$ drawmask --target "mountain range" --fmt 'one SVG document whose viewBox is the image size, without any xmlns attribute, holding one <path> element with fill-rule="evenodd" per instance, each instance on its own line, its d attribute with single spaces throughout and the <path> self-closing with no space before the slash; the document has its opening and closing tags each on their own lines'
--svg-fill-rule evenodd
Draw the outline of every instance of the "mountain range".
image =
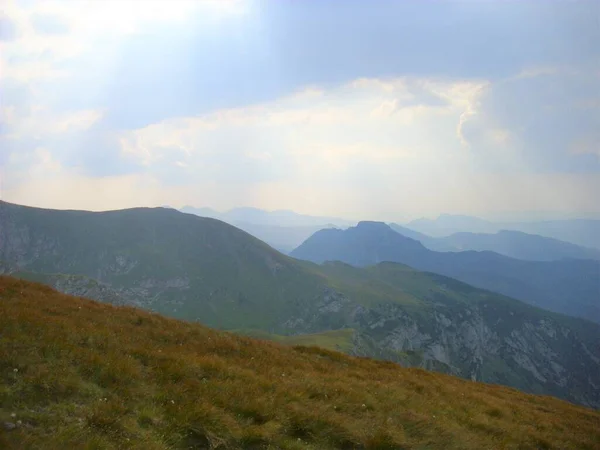
<svg viewBox="0 0 600 450">
<path fill-rule="evenodd" d="M 552 238 L 588 248 L 600 249 L 600 220 L 590 219 L 578 219 L 552 220 L 525 222 L 494 222 L 475 217 L 460 215 L 442 214 L 436 219 L 420 219 L 414 220 L 404 225 L 406 228 L 435 237 L 442 237 L 461 232 L 482 233 L 496 233 L 502 230 L 510 230 Z"/>
<path fill-rule="evenodd" d="M 531 392 L 549 394 L 594 407 L 600 407 L 600 350 L 599 346 L 600 326 L 588 321 L 553 313 L 437 274 L 422 272 L 401 264 L 383 261 L 364 268 L 341 263 L 315 264 L 285 256 L 249 234 L 223 222 L 163 208 L 141 208 L 109 212 L 61 211 L 24 207 L 3 202 L 0 206 L 0 271 L 51 285 L 63 291 L 119 305 L 130 305 L 215 327 L 277 340 L 292 338 L 337 348 L 351 354 L 391 360 L 404 365 L 428 368 L 475 380 L 505 384 Z M 325 230 L 318 233 L 354 233 L 363 229 L 389 230 L 387 246 L 400 238 L 406 251 L 430 252 L 418 242 L 399 235 L 384 224 L 366 224 L 345 231 Z M 355 249 L 366 251 L 362 243 Z"/>
<path fill-rule="evenodd" d="M 567 259 L 545 262 L 517 260 L 491 252 L 435 252 L 428 249 L 419 241 L 403 236 L 384 223 L 364 221 L 346 230 L 320 230 L 290 254 L 295 257 L 321 264 L 326 261 L 340 261 L 356 266 L 367 266 L 387 261 L 403 263 L 420 270 L 430 271 L 452 277 L 475 286 L 510 296 L 546 309 L 600 322 L 600 261 Z"/>
<path fill-rule="evenodd" d="M 390 223 L 390 227 L 408 237 L 418 240 L 431 250 L 442 251 L 488 250 L 518 259 L 541 261 L 550 261 L 564 258 L 587 259 L 600 259 L 600 248 L 594 248 L 595 235 L 599 236 L 600 221 L 586 220 L 576 220 L 500 223 L 496 223 L 468 216 L 443 215 L 434 221 L 427 219 L 416 220 L 406 225 Z M 240 228 L 284 253 L 289 253 L 316 232 L 322 229 L 335 228 L 344 229 L 357 223 L 334 217 L 322 217 L 305 215 L 286 210 L 268 211 L 255 208 L 236 208 L 222 213 L 210 208 L 197 208 L 185 205 L 180 211 L 204 217 L 215 218 Z M 574 244 L 568 240 L 581 241 L 589 246 Z M 561 236 L 562 240 L 548 236 Z M 426 232 L 418 232 L 418 228 Z"/>
<path fill-rule="evenodd" d="M 592 248 L 587 248 L 552 238 L 510 230 L 502 230 L 495 233 L 482 233 L 460 232 L 444 237 L 433 237 L 415 231 L 397 224 L 390 224 L 391 228 L 401 234 L 419 241 L 430 250 L 439 251 L 492 251 L 496 253 L 518 259 L 536 261 L 553 261 L 565 258 L 578 259 L 593 259 L 600 260 L 600 250 Z"/>
</svg>

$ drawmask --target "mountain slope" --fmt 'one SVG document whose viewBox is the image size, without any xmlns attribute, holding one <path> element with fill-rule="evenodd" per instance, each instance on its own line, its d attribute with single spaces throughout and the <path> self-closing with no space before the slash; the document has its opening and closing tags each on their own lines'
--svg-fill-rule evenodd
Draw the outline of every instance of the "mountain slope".
<svg viewBox="0 0 600 450">
<path fill-rule="evenodd" d="M 202 317 L 204 324 L 226 328 L 246 327 L 273 330 L 287 318 L 296 314 L 319 296 L 323 289 L 323 277 L 303 270 L 304 264 L 281 254 L 243 231 L 219 221 L 161 208 L 145 208 L 99 213 L 37 209 L 2 203 L 0 207 L 0 259 L 19 272 L 58 273 L 87 276 L 107 285 L 133 299 L 133 304 L 182 318 Z"/>
<path fill-rule="evenodd" d="M 244 222 L 233 222 L 231 224 L 245 231 L 255 237 L 265 242 L 282 253 L 288 253 L 298 246 L 314 233 L 325 228 L 335 228 L 330 224 L 325 224 L 314 226 L 284 226 L 274 225 L 256 224 Z"/>
<path fill-rule="evenodd" d="M 138 209 L 101 213 L 44 210 L 0 203 L 2 216 L 0 259 L 5 261 L 5 270 L 21 277 L 45 282 L 64 291 L 113 303 L 124 303 L 225 329 L 259 330 L 263 333 L 285 335 L 313 335 L 305 339 L 332 340 L 332 336 L 322 337 L 325 331 L 354 330 L 334 337 L 344 350 L 355 354 L 393 360 L 405 365 L 425 367 L 483 381 L 503 383 L 533 392 L 542 392 L 600 408 L 600 398 L 592 386 L 600 384 L 600 351 L 594 346 L 600 333 L 598 325 L 549 313 L 445 278 L 436 278 L 401 265 L 385 266 L 387 275 L 383 277 L 376 269 L 357 269 L 346 266 L 320 266 L 286 257 L 246 233 L 217 220 L 202 218 L 168 209 Z M 421 245 L 390 230 L 396 239 L 406 239 L 406 246 L 421 252 Z M 491 304 L 499 316 L 486 315 L 482 302 Z"/>
<path fill-rule="evenodd" d="M 564 397 L 576 393 L 590 406 L 600 404 L 600 393 L 596 387 L 600 382 L 600 374 L 595 374 L 600 368 L 600 326 L 583 320 L 546 312 L 512 299 L 494 294 L 437 274 L 418 272 L 408 267 L 393 263 L 384 263 L 361 269 L 341 263 L 325 263 L 322 270 L 336 280 L 336 286 L 352 298 L 367 298 L 370 302 L 352 311 L 348 325 L 355 330 L 353 354 L 371 356 L 380 352 L 382 357 L 408 365 L 416 365 L 477 380 L 483 380 L 515 386 L 536 393 L 547 393 Z M 561 387 L 569 383 L 569 395 Z"/>
<path fill-rule="evenodd" d="M 506 448 L 595 449 L 600 441 L 600 413 L 547 397 L 538 397 L 503 387 L 470 382 L 417 369 L 404 369 L 393 364 L 349 357 L 334 352 L 304 347 L 287 347 L 236 336 L 129 308 L 120 308 L 59 294 L 40 285 L 0 276 L 0 328 L 3 334 L 0 349 L 0 447 L 8 449 L 62 448 L 149 449 L 210 448 L 237 449 L 246 448 L 317 449 L 361 448 L 366 449 L 433 448 L 456 449 Z"/>
<path fill-rule="evenodd" d="M 399 234 L 383 223 L 361 222 L 355 227 L 344 230 L 324 230 L 316 233 L 290 254 L 295 257 L 319 263 L 336 260 L 357 266 L 366 266 L 385 261 L 399 262 L 418 269 L 446 275 L 476 286 L 504 294 L 553 311 L 586 318 L 600 322 L 600 262 L 588 260 L 566 260 L 547 262 L 521 261 L 491 252 L 435 252 L 427 249 L 419 242 Z"/>
<path fill-rule="evenodd" d="M 429 242 L 438 242 L 438 239 L 423 233 L 414 230 L 403 226 L 396 223 L 390 223 L 389 227 L 403 236 L 416 240 L 420 242 L 429 249 Z M 449 250 L 456 250 L 453 246 Z"/>
</svg>

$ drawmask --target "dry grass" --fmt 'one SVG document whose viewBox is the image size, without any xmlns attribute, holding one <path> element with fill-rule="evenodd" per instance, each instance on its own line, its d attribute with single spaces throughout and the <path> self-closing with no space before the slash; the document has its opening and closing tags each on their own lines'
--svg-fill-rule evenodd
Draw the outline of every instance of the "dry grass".
<svg viewBox="0 0 600 450">
<path fill-rule="evenodd" d="M 0 276 L 0 421 L 22 421 L 16 431 L 0 431 L 0 448 L 115 449 L 211 448 L 364 449 L 443 448 L 447 449 L 556 448 L 600 449 L 600 413 L 552 398 L 529 395 L 505 387 L 482 384 L 416 369 L 405 369 L 391 363 L 350 357 L 318 348 L 290 347 L 220 332 L 130 308 L 120 308 L 62 295 L 41 285 Z"/>
</svg>

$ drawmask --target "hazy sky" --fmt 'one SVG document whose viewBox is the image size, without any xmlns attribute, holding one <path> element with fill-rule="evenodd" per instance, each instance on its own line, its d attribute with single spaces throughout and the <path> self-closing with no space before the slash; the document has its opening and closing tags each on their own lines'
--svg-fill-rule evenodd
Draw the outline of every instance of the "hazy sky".
<svg viewBox="0 0 600 450">
<path fill-rule="evenodd" d="M 463 1 L 459 2 L 311 0 L 293 1 L 155 0 L 25 1 L 1 0 L 0 13 L 0 161 L 1 199 L 35 206 L 100 210 L 136 206 L 181 205 L 208 206 L 218 209 L 247 206 L 362 219 L 398 220 L 447 212 L 486 216 L 509 211 L 549 211 L 557 214 L 600 214 L 600 1 Z"/>
</svg>

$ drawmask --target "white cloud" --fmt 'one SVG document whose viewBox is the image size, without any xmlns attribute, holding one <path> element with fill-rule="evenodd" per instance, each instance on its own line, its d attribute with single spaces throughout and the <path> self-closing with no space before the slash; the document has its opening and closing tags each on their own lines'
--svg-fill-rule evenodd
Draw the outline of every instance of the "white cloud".
<svg viewBox="0 0 600 450">
<path fill-rule="evenodd" d="M 545 68 L 526 70 L 515 76 L 485 85 L 471 101 L 460 119 L 457 133 L 464 145 L 470 148 L 474 158 L 478 158 L 483 169 L 495 170 L 535 172 L 540 171 L 563 172 L 600 170 L 600 166 L 589 159 L 589 155 L 597 155 L 600 141 L 597 131 L 600 127 L 600 80 L 594 73 L 570 68 Z"/>
<path fill-rule="evenodd" d="M 21 204 L 53 208 L 103 210 L 143 206 L 198 204 L 216 206 L 222 209 L 243 205 L 252 205 L 273 210 L 292 206 L 295 211 L 312 214 L 332 214 L 352 219 L 397 220 L 401 217 L 435 216 L 441 211 L 459 211 L 463 213 L 485 216 L 500 211 L 553 211 L 557 213 L 569 213 L 575 211 L 597 212 L 597 201 L 588 193 L 600 191 L 600 180 L 594 175 L 551 174 L 529 175 L 488 175 L 463 173 L 459 179 L 454 173 L 439 176 L 419 174 L 390 180 L 384 185 L 332 185 L 326 189 L 309 179 L 303 184 L 290 183 L 284 180 L 263 182 L 240 186 L 215 182 L 198 177 L 190 184 L 170 187 L 148 173 L 97 178 L 84 176 L 75 170 L 62 167 L 42 149 L 36 153 L 39 158 L 26 174 L 26 182 L 13 183 L 5 179 L 1 199 Z M 14 173 L 6 171 L 1 174 L 8 178 L 15 177 Z"/>
<path fill-rule="evenodd" d="M 249 13 L 251 2 L 204 1 L 147 1 L 142 8 L 138 0 L 73 2 L 46 1 L 24 9 L 7 2 L 7 16 L 17 25 L 16 39 L 2 43 L 0 81 L 26 85 L 29 97 L 18 104 L 4 103 L 0 112 L 2 139 L 15 144 L 3 164 L 9 188 L 4 194 L 13 201 L 44 206 L 101 209 L 154 204 L 210 204 L 222 209 L 245 204 L 274 209 L 291 207 L 303 212 L 390 219 L 398 212 L 424 216 L 442 211 L 472 213 L 525 209 L 536 210 L 598 209 L 590 193 L 599 186 L 591 175 L 560 174 L 560 163 L 549 173 L 535 173 L 536 166 L 523 155 L 536 151 L 540 159 L 560 144 L 562 154 L 574 160 L 599 154 L 598 135 L 591 132 L 599 106 L 597 84 L 586 81 L 586 89 L 577 90 L 580 75 L 574 70 L 552 67 L 530 68 L 504 80 L 401 77 L 391 78 L 362 78 L 331 87 L 311 85 L 272 101 L 214 111 L 195 116 L 169 117 L 144 127 L 125 131 L 105 130 L 99 137 L 114 136 L 122 156 L 130 163 L 143 166 L 143 173 L 97 177 L 84 176 L 85 157 L 70 165 L 77 153 L 105 152 L 88 134 L 100 128 L 94 126 L 108 111 L 92 105 L 66 111 L 52 103 L 52 89 L 41 82 L 54 81 L 53 86 L 68 86 L 72 61 L 93 53 L 102 83 L 86 81 L 103 95 L 106 81 L 111 79 L 123 37 L 165 23 L 179 29 L 194 11 L 204 8 L 203 20 L 215 24 L 228 15 Z M 56 15 L 66 24 L 67 34 L 39 35 L 31 24 L 34 14 Z M 68 150 L 58 148 L 73 137 Z M 93 165 L 104 157 L 104 153 L 91 159 Z M 33 139 L 23 151 L 18 144 Z M 77 138 L 87 137 L 85 149 Z"/>
<path fill-rule="evenodd" d="M 223 17 L 248 13 L 250 2 L 239 0 L 148 0 L 141 3 L 137 0 L 86 0 L 72 1 L 50 0 L 35 2 L 28 6 L 22 6 L 14 0 L 4 0 L 2 5 L 3 13 L 17 28 L 17 38 L 1 43 L 0 68 L 0 80 L 12 80 L 22 83 L 68 77 L 70 72 L 63 68 L 59 68 L 59 64 L 85 54 L 98 53 L 107 49 L 109 54 L 118 55 L 118 45 L 122 37 L 150 29 L 158 24 L 178 25 L 197 13 L 202 21 L 196 26 L 205 26 L 210 23 L 218 23 Z M 40 17 L 47 17 L 61 23 L 65 32 L 51 34 L 40 32 L 36 29 L 36 21 Z"/>
<path fill-rule="evenodd" d="M 293 94 L 270 103 L 219 111 L 196 117 L 173 118 L 125 133 L 121 136 L 122 152 L 146 165 L 161 164 L 167 158 L 180 158 L 182 151 L 191 166 L 205 158 L 219 158 L 219 154 L 225 151 L 224 159 L 239 156 L 275 163 L 283 158 L 290 159 L 296 173 L 287 173 L 286 176 L 305 175 L 308 171 L 314 176 L 332 169 L 341 170 L 357 164 L 375 164 L 409 158 L 445 157 L 457 143 L 455 138 L 446 135 L 446 149 L 435 149 L 439 136 L 431 135 L 432 122 L 454 127 L 479 90 L 482 82 L 444 82 L 414 79 L 377 80 L 361 79 L 326 91 L 314 89 Z M 420 97 L 422 92 L 438 99 L 437 103 L 430 104 Z M 232 143 L 233 136 L 244 136 Z"/>
<path fill-rule="evenodd" d="M 31 138 L 47 138 L 52 135 L 74 133 L 82 132 L 87 130 L 95 124 L 103 115 L 103 111 L 97 110 L 83 110 L 64 113 L 58 113 L 47 108 L 41 105 L 32 105 L 28 111 L 18 114 L 14 107 L 9 107 L 3 108 L 2 113 L 3 118 L 6 117 L 6 134 L 9 139 L 16 140 Z"/>
<path fill-rule="evenodd" d="M 600 132 L 596 131 L 598 132 L 588 134 L 574 140 L 569 148 L 570 152 L 575 155 L 590 154 L 600 157 Z"/>
</svg>

